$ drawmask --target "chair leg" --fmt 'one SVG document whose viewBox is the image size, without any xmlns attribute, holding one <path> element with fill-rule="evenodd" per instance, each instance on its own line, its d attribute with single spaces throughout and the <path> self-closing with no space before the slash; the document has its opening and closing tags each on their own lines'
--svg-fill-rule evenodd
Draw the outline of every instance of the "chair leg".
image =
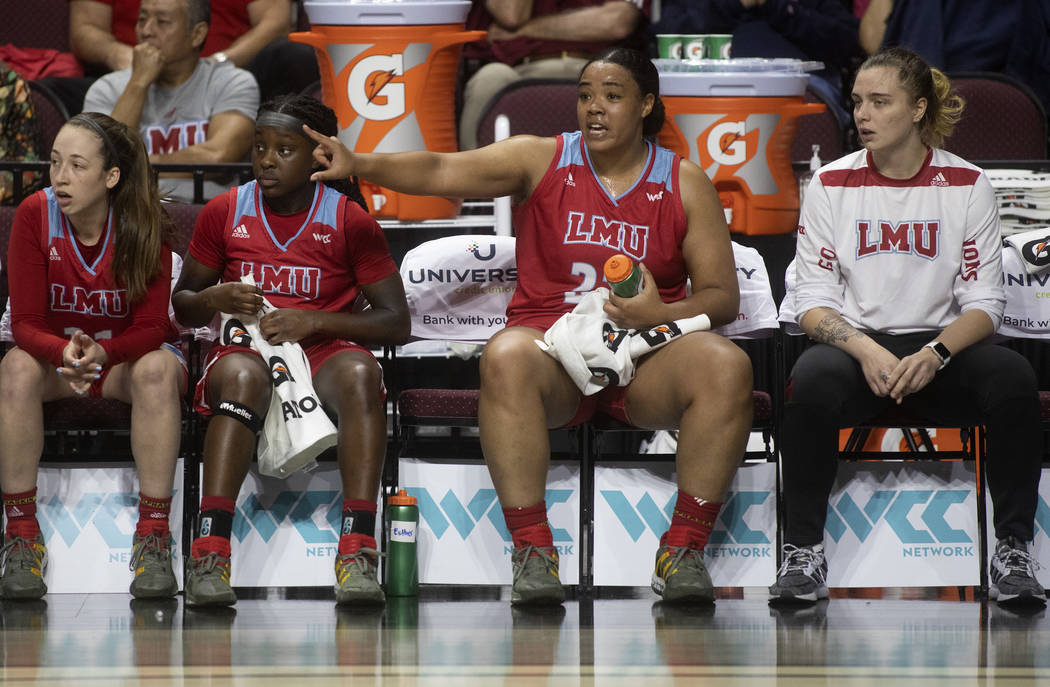
<svg viewBox="0 0 1050 687">
<path fill-rule="evenodd" d="M 981 599 L 987 599 L 989 591 L 988 568 L 988 543 L 986 485 L 984 467 L 985 449 L 983 428 L 974 428 L 971 433 L 975 463 L 975 474 L 977 505 L 977 516 L 979 575 L 979 585 L 978 593 Z"/>
<path fill-rule="evenodd" d="M 595 430 L 587 423 L 578 428 L 579 435 L 580 481 L 579 534 L 579 588 L 580 596 L 588 596 L 593 593 L 593 545 L 594 466 L 598 442 Z"/>
</svg>

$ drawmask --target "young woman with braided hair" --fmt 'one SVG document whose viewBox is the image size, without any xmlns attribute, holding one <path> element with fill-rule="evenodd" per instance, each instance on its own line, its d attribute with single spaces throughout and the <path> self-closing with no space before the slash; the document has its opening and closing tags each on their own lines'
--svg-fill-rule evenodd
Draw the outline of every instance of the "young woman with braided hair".
<svg viewBox="0 0 1050 687">
<path fill-rule="evenodd" d="M 278 309 L 260 318 L 260 330 L 270 343 L 299 342 L 309 360 L 314 388 L 325 409 L 338 420 L 338 458 L 344 495 L 343 515 L 336 566 L 336 598 L 339 603 L 382 603 L 385 597 L 376 577 L 377 547 L 373 536 L 380 475 L 386 442 L 385 392 L 381 367 L 366 347 L 406 341 L 410 327 L 403 285 L 381 229 L 365 210 L 357 185 L 342 178 L 321 184 L 310 179 L 319 166 L 312 159 L 313 142 L 304 134 L 304 124 L 334 136 L 338 129 L 334 112 L 313 98 L 287 95 L 265 103 L 258 112 L 251 157 L 255 180 L 212 200 L 200 213 L 173 299 L 177 319 L 187 326 L 204 326 L 218 313 L 257 315 L 264 296 Z M 216 345 L 209 354 L 204 375 L 196 390 L 196 410 L 211 416 L 205 438 L 201 520 L 191 553 L 186 591 L 186 603 L 197 606 L 230 605 L 237 601 L 230 584 L 230 542 L 235 501 L 254 454 L 255 439 L 269 407 L 273 386 L 270 368 L 252 348 L 236 345 Z M 353 308 L 359 294 L 372 306 L 365 311 Z M 288 271 L 310 275 L 308 279 L 281 279 Z M 253 274 L 255 285 L 240 282 L 242 274 Z"/>
<path fill-rule="evenodd" d="M 181 423 L 180 396 L 186 385 L 186 367 L 180 351 L 169 343 L 178 337 L 168 315 L 171 281 L 170 222 L 162 208 L 144 144 L 135 132 L 104 114 L 88 113 L 75 116 L 58 131 L 51 153 L 50 187 L 28 197 L 17 209 L 9 249 L 9 275 L 12 330 L 16 346 L 5 355 L 0 366 L 0 473 L 7 522 L 0 593 L 5 598 L 40 598 L 47 590 L 42 574 L 46 554 L 36 517 L 36 476 L 43 445 L 43 402 L 79 396 L 113 398 L 131 404 L 131 444 L 140 483 L 139 521 L 133 541 L 131 593 L 137 597 L 167 597 L 178 591 L 171 564 L 171 540 L 168 522 Z"/>
</svg>

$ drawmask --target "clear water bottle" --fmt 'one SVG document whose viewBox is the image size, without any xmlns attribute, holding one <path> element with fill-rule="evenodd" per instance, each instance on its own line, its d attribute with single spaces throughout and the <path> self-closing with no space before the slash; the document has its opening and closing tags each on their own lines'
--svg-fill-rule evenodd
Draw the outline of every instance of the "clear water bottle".
<svg viewBox="0 0 1050 687">
<path fill-rule="evenodd" d="M 417 554 L 417 534 L 419 515 L 417 499 L 407 494 L 402 488 L 399 493 L 389 498 L 386 511 L 387 537 L 388 546 L 386 560 L 386 596 L 416 596 L 418 589 Z"/>
<path fill-rule="evenodd" d="M 634 262 L 626 256 L 621 254 L 615 254 L 605 262 L 603 271 L 606 280 L 609 284 L 611 291 L 619 297 L 627 298 L 636 296 L 642 289 L 643 283 L 642 272 Z"/>
</svg>

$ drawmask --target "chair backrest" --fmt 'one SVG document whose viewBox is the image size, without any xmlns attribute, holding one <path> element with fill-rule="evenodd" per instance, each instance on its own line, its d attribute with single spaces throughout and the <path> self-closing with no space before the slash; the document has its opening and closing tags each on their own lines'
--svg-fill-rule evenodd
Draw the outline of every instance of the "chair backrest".
<svg viewBox="0 0 1050 687">
<path fill-rule="evenodd" d="M 510 135 L 527 134 L 547 137 L 578 129 L 576 110 L 576 81 L 571 79 L 522 79 L 506 86 L 489 101 L 478 124 L 477 141 L 479 147 L 492 143 L 494 139 L 494 127 L 497 116 L 504 113 L 510 119 Z"/>
<path fill-rule="evenodd" d="M 164 203 L 165 209 L 175 225 L 175 233 L 172 250 L 181 256 L 185 255 L 189 242 L 192 237 L 196 219 L 204 204 L 173 203 Z"/>
<path fill-rule="evenodd" d="M 11 44 L 21 48 L 32 48 L 53 49 L 65 52 L 69 52 L 69 0 L 34 0 L 30 2 L 11 2 L 5 15 L 4 21 L 0 23 L 0 45 Z"/>
<path fill-rule="evenodd" d="M 459 235 L 428 241 L 407 252 L 401 264 L 401 273 L 412 323 L 412 338 L 455 342 L 482 343 L 505 326 L 506 308 L 517 284 L 517 271 L 515 265 L 515 241 L 513 237 L 486 235 Z"/>
<path fill-rule="evenodd" d="M 53 91 L 38 82 L 29 81 L 30 96 L 34 109 L 34 115 L 37 121 L 36 125 L 37 149 L 40 158 L 44 160 L 49 159 L 51 148 L 57 133 L 69 118 L 68 112 L 61 100 Z"/>
<path fill-rule="evenodd" d="M 756 249 L 732 242 L 740 295 L 739 313 L 735 321 L 714 330 L 718 333 L 732 339 L 757 339 L 769 337 L 779 328 L 777 307 L 772 295 L 770 279 L 764 260 Z"/>
<path fill-rule="evenodd" d="M 822 102 L 830 108 L 821 113 L 806 115 L 798 118 L 796 131 L 791 148 L 791 161 L 808 161 L 812 155 L 812 145 L 816 144 L 820 146 L 819 156 L 824 163 L 842 156 L 846 151 L 847 129 L 842 126 L 826 101 L 815 91 L 807 90 L 803 98 L 804 102 Z"/>
<path fill-rule="evenodd" d="M 1005 74 L 991 73 L 958 73 L 949 76 L 955 91 L 966 100 L 966 106 L 952 135 L 943 143 L 945 149 L 968 160 L 1002 160 L 1045 159 L 1047 155 L 1047 119 L 1042 104 L 1028 86 Z"/>
</svg>

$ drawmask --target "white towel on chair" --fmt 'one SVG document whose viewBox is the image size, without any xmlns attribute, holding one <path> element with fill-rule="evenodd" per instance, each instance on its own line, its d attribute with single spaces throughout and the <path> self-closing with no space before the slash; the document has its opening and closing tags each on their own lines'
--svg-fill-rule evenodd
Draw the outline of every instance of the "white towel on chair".
<svg viewBox="0 0 1050 687">
<path fill-rule="evenodd" d="M 636 359 L 688 333 L 710 330 L 710 319 L 704 314 L 657 326 L 647 330 L 626 330 L 618 328 L 604 313 L 603 306 L 609 297 L 609 290 L 602 286 L 585 295 L 573 311 L 562 316 L 545 333 L 543 341 L 535 340 L 539 347 L 560 362 L 583 395 L 591 395 L 609 386 L 626 386 L 634 377 Z"/>
<path fill-rule="evenodd" d="M 1043 226 L 1032 230 L 1003 237 L 1004 242 L 1015 249 L 1020 258 L 1020 263 L 1028 274 L 1035 274 L 1046 270 L 1050 264 L 1050 227 Z"/>
<path fill-rule="evenodd" d="M 316 467 L 316 456 L 337 443 L 337 429 L 324 411 L 312 385 L 312 377 L 309 363 L 301 346 L 297 343 L 268 344 L 259 329 L 257 317 L 233 317 L 223 312 L 220 343 L 228 346 L 237 327 L 226 324 L 232 320 L 251 337 L 249 345 L 260 354 L 270 370 L 274 388 L 257 449 L 260 474 L 277 477 L 285 477 L 300 469 Z M 277 309 L 264 298 L 261 315 Z M 254 284 L 249 274 L 241 281 Z M 237 342 L 244 346 L 243 337 Z"/>
</svg>

